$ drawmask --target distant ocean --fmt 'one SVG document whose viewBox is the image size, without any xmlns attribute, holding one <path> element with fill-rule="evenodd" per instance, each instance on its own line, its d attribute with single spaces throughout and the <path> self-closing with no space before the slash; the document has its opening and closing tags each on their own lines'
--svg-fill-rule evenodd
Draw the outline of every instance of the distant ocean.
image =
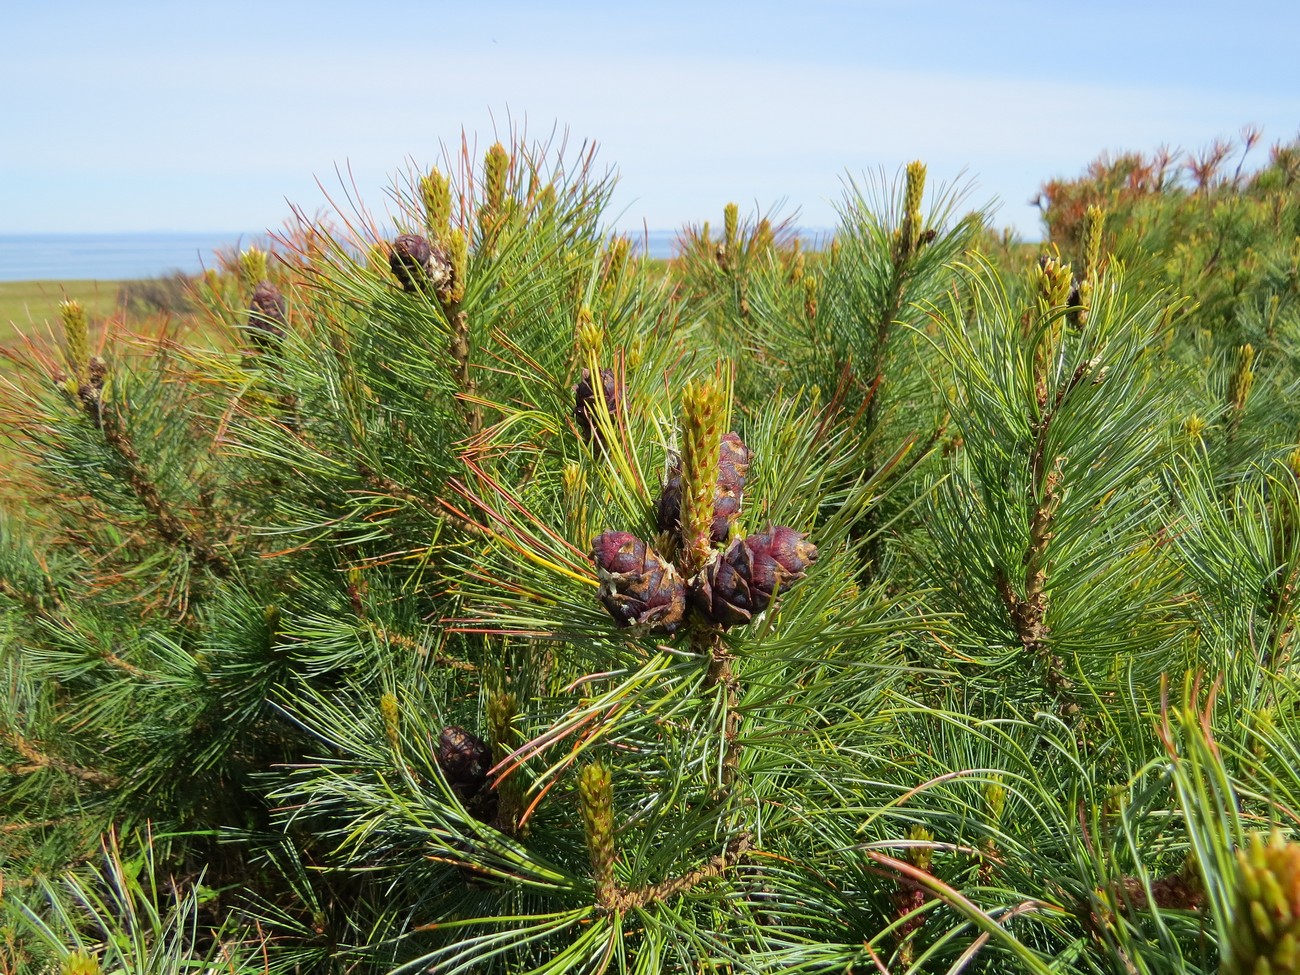
<svg viewBox="0 0 1300 975">
<path fill-rule="evenodd" d="M 249 245 L 265 237 L 252 234 L 224 233 L 129 233 L 125 234 L 80 234 L 0 235 L 0 281 L 41 280 L 117 280 L 155 277 L 179 270 L 188 273 L 198 273 L 205 267 L 215 265 L 214 252 L 220 249 Z"/>
<path fill-rule="evenodd" d="M 176 271 L 192 274 L 215 265 L 215 251 L 254 245 L 266 246 L 267 238 L 265 234 L 210 233 L 126 233 L 122 234 L 78 234 L 0 235 L 0 281 L 49 280 L 97 280 L 110 281 L 156 277 Z M 646 246 L 651 257 L 666 258 L 673 256 L 677 230 L 652 230 L 630 234 L 637 247 Z M 801 232 L 809 242 L 824 238 L 824 234 Z"/>
</svg>

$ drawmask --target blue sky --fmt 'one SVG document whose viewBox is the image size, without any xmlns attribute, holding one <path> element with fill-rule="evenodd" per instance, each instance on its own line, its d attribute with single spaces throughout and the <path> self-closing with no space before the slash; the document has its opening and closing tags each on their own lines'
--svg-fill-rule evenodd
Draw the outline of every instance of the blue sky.
<svg viewBox="0 0 1300 975">
<path fill-rule="evenodd" d="M 719 216 L 728 199 L 763 211 L 781 203 L 806 226 L 831 226 L 846 174 L 894 173 L 910 159 L 924 159 L 934 180 L 972 180 L 971 203 L 1001 200 L 997 221 L 1036 236 L 1037 214 L 1027 203 L 1045 177 L 1074 175 L 1103 150 L 1198 147 L 1251 123 L 1263 126 L 1266 144 L 1300 133 L 1300 83 L 1292 50 L 1300 30 L 1300 3 L 981 2 L 950 0 L 885 0 L 721 3 L 423 2 L 359 3 L 225 0 L 209 4 L 4 0 L 0 16 L 0 233 L 195 230 L 258 232 L 281 225 L 293 204 L 314 213 L 340 185 L 335 169 L 349 167 L 366 205 L 382 212 L 385 188 L 408 163 L 426 167 L 466 129 L 484 148 L 513 121 L 544 137 L 557 124 L 600 145 L 599 161 L 620 174 L 611 221 L 623 228 L 668 228 Z"/>
</svg>

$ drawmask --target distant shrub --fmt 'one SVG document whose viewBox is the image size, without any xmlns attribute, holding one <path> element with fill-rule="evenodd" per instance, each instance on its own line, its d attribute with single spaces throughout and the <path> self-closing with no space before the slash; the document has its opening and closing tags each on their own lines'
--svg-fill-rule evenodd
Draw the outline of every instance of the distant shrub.
<svg viewBox="0 0 1300 975">
<path fill-rule="evenodd" d="M 1258 129 L 1245 128 L 1239 141 L 1220 139 L 1198 153 L 1164 148 L 1150 154 L 1132 152 L 1096 158 L 1075 180 L 1047 180 L 1034 203 L 1041 209 L 1048 238 L 1069 258 L 1082 253 L 1086 211 L 1093 205 L 1106 211 L 1107 251 L 1129 269 L 1129 282 L 1147 291 L 1172 293 L 1187 299 L 1175 316 L 1186 328 L 1208 330 L 1218 345 L 1234 348 L 1247 341 L 1268 344 L 1277 330 L 1272 319 L 1287 308 L 1266 308 L 1270 297 L 1288 305 L 1300 290 L 1300 141 L 1274 144 L 1262 166 L 1249 166 L 1250 154 L 1261 139 Z"/>
<path fill-rule="evenodd" d="M 124 282 L 119 287 L 117 305 L 135 314 L 181 314 L 191 311 L 193 307 L 191 298 L 194 285 L 193 278 L 180 271 L 175 271 L 167 275 L 148 279 Z"/>
</svg>

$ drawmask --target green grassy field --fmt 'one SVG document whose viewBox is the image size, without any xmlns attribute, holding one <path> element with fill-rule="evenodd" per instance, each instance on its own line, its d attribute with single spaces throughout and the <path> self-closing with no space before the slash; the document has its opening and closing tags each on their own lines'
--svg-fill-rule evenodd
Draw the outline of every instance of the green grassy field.
<svg viewBox="0 0 1300 975">
<path fill-rule="evenodd" d="M 101 318 L 118 310 L 119 281 L 76 280 L 72 281 L 36 281 L 0 282 L 0 341 L 7 340 L 16 330 L 24 330 L 47 321 L 57 321 L 59 303 L 66 299 L 76 299 L 82 302 L 92 319 Z"/>
</svg>

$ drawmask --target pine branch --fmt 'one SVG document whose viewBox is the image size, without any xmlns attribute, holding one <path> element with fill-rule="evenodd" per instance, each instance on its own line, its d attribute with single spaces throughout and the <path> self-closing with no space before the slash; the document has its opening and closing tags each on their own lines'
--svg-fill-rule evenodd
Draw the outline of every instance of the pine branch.
<svg viewBox="0 0 1300 975">
<path fill-rule="evenodd" d="M 723 727 L 724 749 L 721 767 L 721 791 L 723 795 L 729 793 L 738 773 L 740 758 L 740 731 L 742 716 L 739 708 L 741 697 L 741 684 L 735 672 L 736 656 L 729 651 L 720 628 L 702 623 L 698 619 L 692 622 L 691 643 L 693 651 L 709 661 L 703 691 L 722 686 L 725 715 Z"/>
<path fill-rule="evenodd" d="M 1007 610 L 1014 628 L 1029 656 L 1045 668 L 1047 687 L 1058 696 L 1068 694 L 1073 684 L 1064 674 L 1062 661 L 1052 651 L 1045 619 L 1048 605 L 1047 586 L 1047 547 L 1052 537 L 1051 526 L 1060 501 L 1061 457 L 1041 483 L 1041 501 L 1030 511 L 1030 543 L 1024 555 L 1023 596 L 1019 595 L 1002 569 L 998 569 L 996 579 L 999 594 Z"/>
<path fill-rule="evenodd" d="M 478 435 L 483 426 L 482 407 L 477 395 L 477 384 L 471 375 L 470 356 L 470 325 L 467 313 L 456 300 L 445 307 L 452 329 L 450 352 L 453 366 L 452 374 L 461 391 L 458 399 L 461 404 L 467 428 L 471 437 Z"/>
<path fill-rule="evenodd" d="M 608 899 L 600 904 L 603 910 L 622 912 L 665 901 L 710 880 L 721 878 L 727 871 L 742 863 L 754 845 L 753 835 L 743 832 L 729 842 L 724 852 L 711 858 L 706 864 L 678 877 L 642 888 L 630 889 L 619 887 L 612 891 Z"/>
<path fill-rule="evenodd" d="M 466 534 L 482 538 L 492 537 L 492 533 L 469 518 L 444 499 L 437 499 L 435 503 L 404 487 L 392 479 L 374 471 L 363 461 L 358 460 L 356 467 L 358 472 L 371 490 L 380 495 L 410 504 L 422 511 L 453 526 Z"/>
<path fill-rule="evenodd" d="M 117 409 L 110 405 L 106 409 L 102 398 L 106 369 L 103 360 L 97 358 L 90 363 L 88 381 L 78 387 L 77 396 L 86 415 L 103 436 L 105 444 L 116 454 L 126 468 L 126 482 L 149 516 L 154 533 L 166 544 L 186 548 L 196 568 L 207 568 L 220 578 L 227 578 L 232 571 L 229 562 L 213 548 L 198 529 L 187 526 L 163 498 L 146 470 Z"/>
<path fill-rule="evenodd" d="M 54 587 L 52 579 L 46 574 L 44 578 L 46 591 L 44 596 L 38 594 L 25 587 L 15 585 L 7 579 L 0 577 L 0 596 L 5 596 L 17 602 L 29 613 L 38 617 L 48 618 L 62 609 L 63 603 Z"/>
<path fill-rule="evenodd" d="M 1061 499 L 1062 468 L 1066 458 L 1058 455 L 1047 467 L 1047 449 L 1052 425 L 1067 397 L 1095 367 L 1093 362 L 1080 363 L 1048 403 L 1047 376 L 1048 337 L 1043 337 L 1035 346 L 1033 361 L 1036 394 L 1041 413 L 1030 421 L 1033 438 L 1029 460 L 1029 482 L 1033 497 L 1038 499 L 1029 514 L 1029 543 L 1024 555 L 1023 597 L 1018 594 L 1000 567 L 996 577 L 997 588 L 1019 638 L 1027 653 L 1044 668 L 1047 688 L 1060 699 L 1068 695 L 1074 683 L 1065 675 L 1063 661 L 1052 651 L 1045 619 L 1048 607 L 1047 584 L 1047 558 L 1049 544 L 1053 536 L 1052 527 Z M 1077 713 L 1078 705 L 1066 702 L 1067 712 Z"/>
<path fill-rule="evenodd" d="M 116 776 L 96 770 L 83 768 L 58 757 L 44 753 L 30 741 L 16 732 L 10 732 L 5 735 L 7 742 L 29 763 L 24 766 L 10 766 L 8 770 L 14 774 L 25 775 L 45 769 L 52 769 L 71 776 L 81 781 L 108 789 L 116 788 L 120 781 Z"/>
<path fill-rule="evenodd" d="M 367 621 L 367 625 L 373 634 L 385 642 L 412 650 L 440 667 L 469 672 L 476 672 L 479 668 L 473 663 L 431 652 L 431 648 L 423 642 L 393 631 L 376 622 Z"/>
</svg>

